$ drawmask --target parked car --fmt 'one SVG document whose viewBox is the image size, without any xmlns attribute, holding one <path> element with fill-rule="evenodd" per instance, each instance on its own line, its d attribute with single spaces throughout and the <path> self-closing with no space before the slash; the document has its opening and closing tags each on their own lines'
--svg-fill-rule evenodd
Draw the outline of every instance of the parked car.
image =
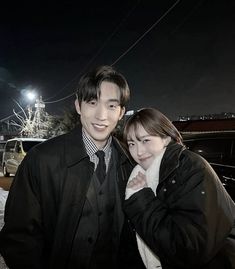
<svg viewBox="0 0 235 269">
<path fill-rule="evenodd" d="M 182 133 L 184 143 L 188 149 L 194 152 L 199 154 L 207 160 L 211 165 L 215 171 L 218 175 L 222 183 L 234 201 L 235 201 L 235 131 L 222 131 L 218 132 L 214 132 L 192 133 Z"/>
<path fill-rule="evenodd" d="M 21 162 L 29 150 L 36 145 L 44 141 L 45 141 L 45 139 L 31 138 L 12 138 L 14 139 L 7 140 L 7 141 L 4 148 L 2 160 L 3 175 L 8 178 L 12 173 L 14 176 Z"/>
<path fill-rule="evenodd" d="M 6 142 L 7 141 L 2 141 L 4 140 L 0 141 L 0 163 L 2 166 L 2 158 L 4 149 Z"/>
</svg>

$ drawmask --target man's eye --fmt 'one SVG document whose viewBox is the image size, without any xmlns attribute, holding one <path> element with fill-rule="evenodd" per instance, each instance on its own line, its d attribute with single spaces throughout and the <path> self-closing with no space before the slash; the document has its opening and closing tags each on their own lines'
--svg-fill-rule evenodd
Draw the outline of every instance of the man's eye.
<svg viewBox="0 0 235 269">
<path fill-rule="evenodd" d="M 96 100 L 92 100 L 87 103 L 91 105 L 96 105 L 97 101 Z"/>
<path fill-rule="evenodd" d="M 111 104 L 110 103 L 109 108 L 114 110 L 115 109 L 119 106 L 115 104 Z"/>
</svg>

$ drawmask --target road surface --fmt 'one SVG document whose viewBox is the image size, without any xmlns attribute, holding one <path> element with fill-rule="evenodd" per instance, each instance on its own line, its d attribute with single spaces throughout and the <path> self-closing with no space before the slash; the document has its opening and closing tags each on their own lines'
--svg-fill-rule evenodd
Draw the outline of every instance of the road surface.
<svg viewBox="0 0 235 269">
<path fill-rule="evenodd" d="M 8 192 L 7 192 L 9 189 L 12 182 L 12 178 L 7 178 L 3 177 L 3 175 L 0 171 L 0 230 L 1 230 L 3 225 L 4 209 L 5 200 L 7 196 Z M 8 267 L 6 266 L 4 261 L 1 255 L 0 256 L 0 269 L 7 269 Z"/>
</svg>

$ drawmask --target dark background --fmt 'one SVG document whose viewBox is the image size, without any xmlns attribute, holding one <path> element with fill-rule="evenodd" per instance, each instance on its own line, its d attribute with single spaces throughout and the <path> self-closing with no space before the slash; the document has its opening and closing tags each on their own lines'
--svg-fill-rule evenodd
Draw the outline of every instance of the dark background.
<svg viewBox="0 0 235 269">
<path fill-rule="evenodd" d="M 46 110 L 53 114 L 59 114 L 73 105 L 74 98 L 73 94 L 80 76 L 89 69 L 98 65 L 111 64 L 125 75 L 129 83 L 132 93 L 132 98 L 128 109 L 136 109 L 147 106 L 153 106 L 159 109 L 174 121 L 181 115 L 197 115 L 228 112 L 234 112 L 235 98 L 235 2 L 231 0 L 202 0 L 195 1 L 191 0 L 173 1 L 168 0 L 138 1 L 104 1 L 80 1 L 48 2 L 36 1 L 1 4 L 0 33 L 0 120 L 14 113 L 12 108 L 19 109 L 14 100 L 25 106 L 24 89 L 31 88 L 36 89 L 46 102 Z"/>
</svg>

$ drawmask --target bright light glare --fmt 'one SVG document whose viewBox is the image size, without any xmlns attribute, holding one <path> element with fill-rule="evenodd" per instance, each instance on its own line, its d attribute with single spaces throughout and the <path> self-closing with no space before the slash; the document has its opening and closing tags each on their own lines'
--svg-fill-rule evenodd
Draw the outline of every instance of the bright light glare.
<svg viewBox="0 0 235 269">
<path fill-rule="evenodd" d="M 26 94 L 27 98 L 31 101 L 35 100 L 37 96 L 35 92 L 33 91 L 28 91 Z"/>
</svg>

